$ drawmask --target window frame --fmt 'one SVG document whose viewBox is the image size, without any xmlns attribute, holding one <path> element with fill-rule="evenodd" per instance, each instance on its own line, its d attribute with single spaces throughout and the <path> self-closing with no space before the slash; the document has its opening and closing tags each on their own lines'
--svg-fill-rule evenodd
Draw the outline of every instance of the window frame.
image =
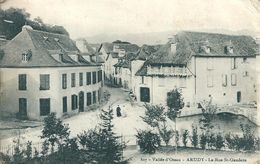
<svg viewBox="0 0 260 164">
<path fill-rule="evenodd" d="M 79 74 L 79 86 L 83 86 L 83 73 L 81 71 Z"/>
<path fill-rule="evenodd" d="M 50 74 L 40 74 L 40 90 L 50 90 Z"/>
<path fill-rule="evenodd" d="M 18 77 L 18 90 L 23 91 L 27 90 L 27 75 L 25 74 L 19 74 Z"/>
<path fill-rule="evenodd" d="M 63 74 L 62 75 L 62 89 L 67 89 L 67 74 L 65 73 Z"/>
<path fill-rule="evenodd" d="M 86 85 L 91 85 L 92 81 L 92 73 L 90 72 L 86 72 Z"/>
<path fill-rule="evenodd" d="M 71 87 L 76 87 L 76 73 L 71 73 Z"/>
</svg>

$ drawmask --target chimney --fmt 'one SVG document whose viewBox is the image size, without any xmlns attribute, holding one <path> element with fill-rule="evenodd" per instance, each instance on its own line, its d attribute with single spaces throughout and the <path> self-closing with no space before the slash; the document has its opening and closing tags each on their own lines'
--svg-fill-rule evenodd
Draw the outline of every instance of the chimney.
<svg viewBox="0 0 260 164">
<path fill-rule="evenodd" d="M 171 45 L 171 51 L 172 53 L 176 53 L 177 42 L 177 38 L 176 35 L 173 35 L 170 39 L 169 37 L 169 42 Z"/>
</svg>

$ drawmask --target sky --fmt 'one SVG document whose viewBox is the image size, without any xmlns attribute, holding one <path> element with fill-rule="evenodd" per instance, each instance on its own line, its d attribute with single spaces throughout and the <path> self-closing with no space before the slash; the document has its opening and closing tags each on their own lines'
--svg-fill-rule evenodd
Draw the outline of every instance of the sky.
<svg viewBox="0 0 260 164">
<path fill-rule="evenodd" d="M 223 29 L 235 31 L 240 30 L 250 30 L 260 34 L 260 18 L 259 13 L 253 6 L 251 2 L 258 0 L 7 0 L 1 7 L 5 9 L 10 7 L 25 8 L 30 13 L 32 18 L 39 17 L 45 22 L 51 24 L 56 24 L 64 26 L 69 32 L 72 38 L 85 37 L 106 33 L 107 34 L 144 33 L 183 30 L 216 29 Z"/>
</svg>

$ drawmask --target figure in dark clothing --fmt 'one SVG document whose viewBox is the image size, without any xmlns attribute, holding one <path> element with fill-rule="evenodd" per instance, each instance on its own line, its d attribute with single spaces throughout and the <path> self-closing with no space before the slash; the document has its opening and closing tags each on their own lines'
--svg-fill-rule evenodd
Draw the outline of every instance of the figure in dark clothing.
<svg viewBox="0 0 260 164">
<path fill-rule="evenodd" d="M 117 117 L 121 117 L 121 108 L 119 106 L 119 104 L 117 108 L 116 107 Z"/>
</svg>

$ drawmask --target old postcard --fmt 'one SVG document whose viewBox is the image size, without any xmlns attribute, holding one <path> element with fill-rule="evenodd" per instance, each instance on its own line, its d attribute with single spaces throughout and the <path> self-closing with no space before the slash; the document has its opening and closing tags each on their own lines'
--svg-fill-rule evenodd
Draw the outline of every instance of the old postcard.
<svg viewBox="0 0 260 164">
<path fill-rule="evenodd" d="M 171 164 L 260 164 L 260 66 L 260 0 L 254 0 L 109 0 L 0 0 L 0 163 L 28 164 L 79 164 L 83 163 L 96 164 L 140 164 L 144 163 Z"/>
</svg>

